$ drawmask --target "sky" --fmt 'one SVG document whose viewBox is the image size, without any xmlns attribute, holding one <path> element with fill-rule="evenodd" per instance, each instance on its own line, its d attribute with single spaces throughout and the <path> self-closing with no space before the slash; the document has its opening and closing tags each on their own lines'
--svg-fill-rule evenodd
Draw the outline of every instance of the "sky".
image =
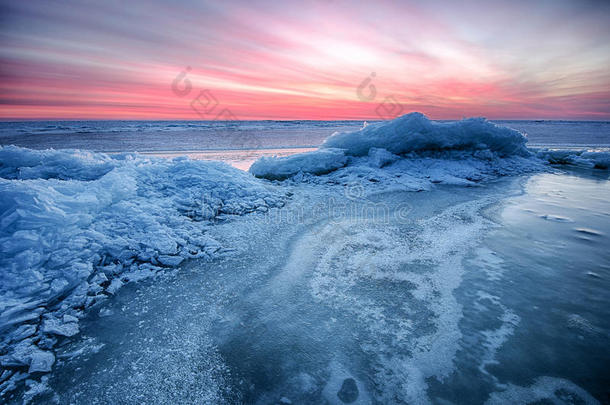
<svg viewBox="0 0 610 405">
<path fill-rule="evenodd" d="M 610 1 L 383 1 L 188 1 L 60 1 L 50 0 L 0 1 L 0 119 L 322 119 L 382 119 L 417 110 L 435 119 L 454 119 L 470 116 L 484 116 L 491 119 L 610 119 Z"/>
</svg>

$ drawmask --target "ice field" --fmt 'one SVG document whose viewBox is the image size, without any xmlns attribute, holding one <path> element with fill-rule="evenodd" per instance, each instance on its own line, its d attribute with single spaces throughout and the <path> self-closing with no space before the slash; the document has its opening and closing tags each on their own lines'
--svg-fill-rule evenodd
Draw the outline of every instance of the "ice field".
<svg viewBox="0 0 610 405">
<path fill-rule="evenodd" d="M 198 131 L 183 124 L 154 123 L 127 129 L 149 136 L 127 136 L 122 122 L 101 133 L 100 139 L 121 135 L 129 145 L 120 150 L 82 146 L 84 134 L 75 133 L 60 150 L 25 148 L 37 139 L 45 146 L 81 123 L 42 131 L 47 123 L 3 124 L 0 140 L 22 139 L 21 145 L 0 148 L 0 340 L 0 394 L 6 403 L 72 403 L 477 404 L 592 404 L 609 402 L 610 328 L 610 255 L 607 248 L 610 233 L 609 124 L 533 122 L 495 123 L 480 119 L 436 123 L 415 112 L 391 121 L 357 125 L 353 122 L 236 123 L 232 130 L 211 122 L 212 132 L 232 133 L 220 150 L 190 146 L 182 151 L 196 159 L 172 157 L 181 148 L 156 143 L 169 133 L 178 132 L 177 145 Z M 582 131 L 569 142 L 551 144 L 546 131 L 572 131 L 580 124 Z M 228 161 L 253 161 L 248 173 L 224 163 L 199 160 L 202 156 Z M 255 145 L 242 143 L 252 131 L 260 133 Z M 70 150 L 66 146 L 103 151 Z"/>
</svg>

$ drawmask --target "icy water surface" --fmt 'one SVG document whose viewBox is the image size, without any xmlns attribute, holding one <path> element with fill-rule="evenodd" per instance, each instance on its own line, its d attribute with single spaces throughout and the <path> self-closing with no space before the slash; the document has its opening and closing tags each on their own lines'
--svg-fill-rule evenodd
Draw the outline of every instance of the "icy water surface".
<svg viewBox="0 0 610 405">
<path fill-rule="evenodd" d="M 49 383 L 62 403 L 188 403 L 329 404 L 406 403 L 412 404 L 555 403 L 578 404 L 608 402 L 610 256 L 606 248 L 610 231 L 610 185 L 606 171 L 573 171 L 505 179 L 474 188 L 442 186 L 431 192 L 384 194 L 365 199 L 355 195 L 343 196 L 302 186 L 289 206 L 266 216 L 256 215 L 217 225 L 225 249 L 236 249 L 235 255 L 212 262 L 193 262 L 164 279 L 123 287 L 117 296 L 92 311 L 82 325 L 80 337 L 64 345 Z"/>
<path fill-rule="evenodd" d="M 353 131 L 361 128 L 364 121 L 270 121 L 46 121 L 0 122 L 0 145 L 15 145 L 35 149 L 82 149 L 101 152 L 138 152 L 157 156 L 172 157 L 184 154 L 196 159 L 224 160 L 244 170 L 258 157 L 277 154 L 281 156 L 310 150 L 318 146 L 335 131 Z M 516 129 L 528 135 L 529 147 L 574 148 L 610 148 L 610 121 L 565 121 L 507 120 L 494 123 Z"/>
</svg>

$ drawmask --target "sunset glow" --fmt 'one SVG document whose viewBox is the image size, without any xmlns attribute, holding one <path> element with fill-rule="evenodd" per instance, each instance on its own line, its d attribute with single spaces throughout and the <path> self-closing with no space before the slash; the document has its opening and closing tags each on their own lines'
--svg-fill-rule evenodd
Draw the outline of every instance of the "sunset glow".
<svg viewBox="0 0 610 405">
<path fill-rule="evenodd" d="M 224 110 L 239 119 L 363 119 L 379 117 L 377 109 L 388 97 L 400 104 L 403 111 L 419 111 L 439 120 L 473 115 L 494 118 L 610 119 L 610 44 L 609 3 L 572 1 L 524 2 L 468 2 L 464 5 L 439 2 L 349 2 L 316 0 L 302 5 L 255 1 L 241 2 L 118 2 L 22 1 L 2 4 L 0 119 L 214 119 Z M 192 103 L 206 89 L 216 108 L 192 108 Z M 192 88 L 184 90 L 185 79 L 177 83 L 182 92 L 172 91 L 172 83 L 182 71 Z"/>
</svg>

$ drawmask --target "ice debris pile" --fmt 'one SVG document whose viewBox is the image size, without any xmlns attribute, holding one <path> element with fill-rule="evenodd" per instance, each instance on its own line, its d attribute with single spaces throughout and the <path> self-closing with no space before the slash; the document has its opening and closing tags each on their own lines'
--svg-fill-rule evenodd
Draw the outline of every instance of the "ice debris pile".
<svg viewBox="0 0 610 405">
<path fill-rule="evenodd" d="M 483 118 L 471 118 L 449 122 L 434 122 L 421 113 L 414 112 L 392 120 L 365 125 L 361 130 L 333 134 L 315 151 L 284 157 L 262 157 L 250 167 L 250 172 L 257 177 L 272 180 L 287 180 L 348 184 L 355 182 L 370 181 L 385 189 L 416 190 L 426 190 L 436 183 L 470 185 L 499 176 L 520 174 L 547 169 L 549 164 L 567 164 L 607 170 L 610 162 L 610 151 L 531 150 L 526 147 L 527 139 L 525 135 L 514 129 L 497 125 Z"/>
<path fill-rule="evenodd" d="M 317 151 L 282 158 L 265 157 L 258 160 L 251 166 L 250 172 L 258 177 L 273 180 L 282 180 L 297 176 L 315 176 L 332 172 L 331 181 L 341 181 L 341 178 L 354 177 L 383 183 L 387 186 L 400 176 L 403 189 L 425 189 L 432 183 L 470 184 L 498 174 L 511 174 L 533 169 L 532 157 L 526 146 L 527 138 L 518 131 L 496 125 L 482 118 L 471 118 L 455 122 L 435 122 L 420 113 L 411 113 L 389 121 L 370 124 L 357 131 L 336 133 L 329 137 Z M 387 170 L 382 171 L 376 170 L 387 166 Z"/>
<path fill-rule="evenodd" d="M 178 266 L 184 259 L 213 256 L 222 251 L 222 246 L 205 232 L 212 219 L 263 211 L 284 204 L 285 196 L 274 187 L 224 163 L 184 159 L 150 159 L 134 154 L 108 155 L 75 151 L 37 151 L 9 146 L 0 148 L 0 366 L 0 397 L 10 391 L 30 374 L 50 372 L 55 360 L 52 349 L 59 340 L 79 333 L 78 321 L 86 308 L 114 293 L 125 283 L 148 277 L 165 268 Z"/>
<path fill-rule="evenodd" d="M 388 122 L 380 122 L 364 126 L 360 131 L 336 133 L 323 142 L 322 148 L 336 148 L 343 149 L 348 156 L 364 156 L 368 154 L 371 148 L 382 148 L 396 155 L 400 155 L 416 152 L 454 150 L 489 151 L 502 157 L 515 155 L 526 156 L 530 155 L 526 148 L 527 138 L 516 130 L 496 125 L 483 118 L 469 118 L 454 122 L 434 122 L 421 113 L 414 112 L 397 118 Z"/>
<path fill-rule="evenodd" d="M 595 151 L 583 150 L 549 149 L 540 149 L 535 151 L 537 157 L 552 164 L 561 165 L 572 165 L 587 168 L 591 168 L 607 170 L 610 166 L 610 152 L 601 150 Z"/>
</svg>

